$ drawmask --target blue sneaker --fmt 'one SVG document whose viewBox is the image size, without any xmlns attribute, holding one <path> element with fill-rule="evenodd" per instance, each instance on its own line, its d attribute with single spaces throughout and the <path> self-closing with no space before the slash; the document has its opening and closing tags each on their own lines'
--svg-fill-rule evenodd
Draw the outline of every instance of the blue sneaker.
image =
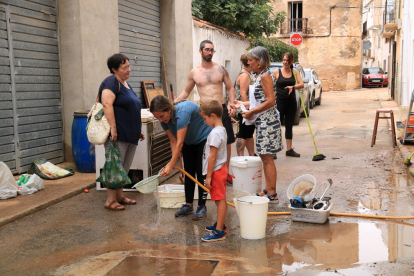
<svg viewBox="0 0 414 276">
<path fill-rule="evenodd" d="M 206 226 L 205 229 L 206 231 L 210 232 L 214 230 L 216 230 L 217 222 L 212 226 Z M 223 230 L 226 231 L 227 228 L 224 224 Z"/>
<path fill-rule="evenodd" d="M 201 238 L 202 241 L 207 242 L 211 242 L 223 240 L 225 239 L 225 234 L 226 234 L 224 230 L 223 231 L 219 230 L 213 230 L 211 233 Z"/>
<path fill-rule="evenodd" d="M 175 217 L 185 216 L 190 214 L 194 213 L 193 207 L 187 204 L 185 204 L 175 213 Z"/>
<path fill-rule="evenodd" d="M 192 220 L 200 220 L 204 218 L 207 212 L 207 207 L 204 205 L 200 205 L 202 206 L 198 206 L 195 213 L 193 215 Z"/>
</svg>

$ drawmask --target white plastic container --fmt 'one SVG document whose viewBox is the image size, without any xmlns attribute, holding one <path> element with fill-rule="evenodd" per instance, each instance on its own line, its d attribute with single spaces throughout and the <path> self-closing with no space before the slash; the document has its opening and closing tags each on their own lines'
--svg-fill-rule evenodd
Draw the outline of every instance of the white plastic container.
<svg viewBox="0 0 414 276">
<path fill-rule="evenodd" d="M 181 208 L 182 205 L 185 204 L 185 196 L 184 185 L 166 184 L 158 186 L 158 192 L 160 199 L 160 206 L 163 208 Z"/>
<path fill-rule="evenodd" d="M 297 197 L 301 196 L 306 201 L 304 202 L 309 202 L 314 198 L 315 198 L 317 190 L 317 184 L 316 179 L 313 175 L 307 174 L 306 174 L 296 178 L 289 186 L 287 190 L 287 196 L 289 200 L 293 198 L 293 197 Z M 310 186 L 311 190 L 309 191 L 308 187 L 309 188 Z M 305 184 L 309 183 L 309 185 L 305 185 Z"/>
<path fill-rule="evenodd" d="M 232 157 L 230 161 L 230 165 L 232 173 L 233 181 L 233 190 L 238 190 L 253 193 L 257 193 L 261 191 L 262 179 L 263 171 L 262 166 L 262 162 L 260 157 L 250 156 L 240 156 L 238 157 Z"/>
<path fill-rule="evenodd" d="M 241 237 L 245 239 L 253 239 L 251 240 L 261 239 L 265 238 L 266 234 L 267 215 L 269 199 L 264 197 L 252 196 L 243 196 L 245 197 L 234 198 L 233 200 L 239 217 L 240 225 L 240 229 Z"/>
<path fill-rule="evenodd" d="M 317 210 L 302 208 L 294 208 L 289 205 L 289 207 L 291 210 L 291 216 L 293 220 L 293 221 L 306 222 L 322 224 L 325 223 L 329 216 L 333 204 L 329 203 L 327 210 L 320 210 L 322 209 Z"/>
</svg>

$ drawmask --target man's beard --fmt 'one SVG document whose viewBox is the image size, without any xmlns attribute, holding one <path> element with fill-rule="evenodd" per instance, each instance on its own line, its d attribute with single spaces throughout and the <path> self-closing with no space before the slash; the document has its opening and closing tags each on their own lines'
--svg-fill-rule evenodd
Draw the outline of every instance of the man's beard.
<svg viewBox="0 0 414 276">
<path fill-rule="evenodd" d="M 205 61 L 210 62 L 212 59 L 212 57 L 208 57 L 202 56 L 202 57 Z"/>
</svg>

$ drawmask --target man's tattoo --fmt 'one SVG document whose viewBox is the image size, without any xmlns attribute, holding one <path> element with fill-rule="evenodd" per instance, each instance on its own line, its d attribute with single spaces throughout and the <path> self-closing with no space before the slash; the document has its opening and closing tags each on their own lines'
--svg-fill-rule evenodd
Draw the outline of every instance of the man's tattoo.
<svg viewBox="0 0 414 276">
<path fill-rule="evenodd" d="M 217 65 L 217 68 L 220 73 L 223 74 L 228 77 L 229 75 L 228 70 L 223 66 Z"/>
<path fill-rule="evenodd" d="M 242 140 L 241 138 L 237 138 L 236 145 L 237 154 L 242 153 L 244 149 L 242 147 Z"/>
</svg>

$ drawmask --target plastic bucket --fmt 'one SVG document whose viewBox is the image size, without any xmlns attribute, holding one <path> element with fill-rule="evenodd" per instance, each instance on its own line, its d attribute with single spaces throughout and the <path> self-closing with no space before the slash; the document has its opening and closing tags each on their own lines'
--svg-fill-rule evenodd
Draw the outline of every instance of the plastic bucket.
<svg viewBox="0 0 414 276">
<path fill-rule="evenodd" d="M 261 239 L 265 238 L 266 234 L 266 228 L 268 207 L 269 199 L 264 197 L 252 196 L 246 196 L 242 197 L 233 199 L 239 217 L 240 225 L 240 229 L 241 237 L 245 239 L 253 239 L 251 240 Z"/>
<path fill-rule="evenodd" d="M 303 197 L 303 198 L 305 202 L 309 202 L 314 198 L 315 198 L 317 190 L 317 184 L 316 179 L 313 175 L 307 174 L 306 174 L 296 178 L 289 186 L 287 190 L 287 196 L 289 200 L 293 198 L 294 197 Z"/>
<path fill-rule="evenodd" d="M 240 156 L 231 158 L 230 165 L 232 173 L 233 181 L 233 190 L 237 190 L 244 191 L 252 193 L 257 193 L 261 191 L 262 177 L 262 161 L 260 157 L 250 156 Z"/>
<path fill-rule="evenodd" d="M 184 185 L 167 184 L 158 186 L 158 192 L 160 199 L 160 207 L 163 208 L 179 208 L 184 204 L 186 203 L 185 198 L 185 194 Z"/>
<path fill-rule="evenodd" d="M 72 129 L 72 152 L 74 161 L 77 168 L 79 172 L 84 173 L 91 173 L 95 172 L 95 145 L 91 144 L 88 140 L 86 131 L 88 110 L 83 110 L 79 111 L 75 111 L 73 120 Z"/>
</svg>

